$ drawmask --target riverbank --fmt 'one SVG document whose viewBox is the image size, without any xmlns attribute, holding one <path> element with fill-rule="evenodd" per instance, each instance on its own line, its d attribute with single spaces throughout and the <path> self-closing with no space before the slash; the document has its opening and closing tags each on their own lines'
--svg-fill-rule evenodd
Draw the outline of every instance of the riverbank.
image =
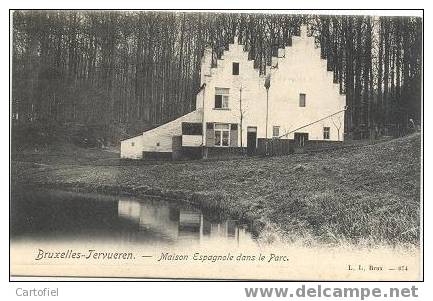
<svg viewBox="0 0 433 301">
<path fill-rule="evenodd" d="M 160 162 L 124 166 L 120 165 L 74 164 L 71 160 L 64 164 L 59 160 L 33 162 L 29 160 L 12 161 L 11 176 L 13 185 L 28 184 L 74 190 L 100 192 L 114 194 L 123 193 L 141 196 L 148 195 L 187 201 L 199 206 L 204 210 L 220 210 L 237 218 L 255 222 L 265 239 L 272 240 L 279 236 L 286 240 L 300 242 L 305 245 L 321 243 L 329 244 L 398 245 L 419 245 L 420 195 L 420 148 L 421 138 L 420 133 L 373 145 L 308 154 L 266 158 L 249 158 L 221 161 Z"/>
</svg>

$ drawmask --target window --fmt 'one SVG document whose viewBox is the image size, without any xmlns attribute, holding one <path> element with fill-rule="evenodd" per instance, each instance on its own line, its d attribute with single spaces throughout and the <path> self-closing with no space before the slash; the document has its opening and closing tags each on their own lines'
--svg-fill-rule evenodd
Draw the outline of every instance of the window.
<svg viewBox="0 0 433 301">
<path fill-rule="evenodd" d="M 235 75 L 239 75 L 239 63 L 237 62 L 233 62 L 232 67 L 232 74 Z"/>
<path fill-rule="evenodd" d="M 299 107 L 305 107 L 306 105 L 306 94 L 301 93 L 300 95 L 299 93 Z"/>
<path fill-rule="evenodd" d="M 182 135 L 202 135 L 202 124 L 200 123 L 195 123 L 183 122 L 182 125 Z"/>
<path fill-rule="evenodd" d="M 230 128 L 229 124 L 215 124 L 214 130 L 215 132 L 215 146 L 229 146 L 230 136 Z"/>
<path fill-rule="evenodd" d="M 131 142 L 131 146 L 134 147 L 135 145 L 135 143 L 133 142 Z"/>
<path fill-rule="evenodd" d="M 330 127 L 324 127 L 323 130 L 323 139 L 330 139 Z"/>
<path fill-rule="evenodd" d="M 273 137 L 275 138 L 279 138 L 280 134 L 279 131 L 280 133 L 280 126 L 273 126 Z"/>
<path fill-rule="evenodd" d="M 226 109 L 228 108 L 229 96 L 229 89 L 227 88 L 215 88 L 215 108 L 218 109 Z"/>
</svg>

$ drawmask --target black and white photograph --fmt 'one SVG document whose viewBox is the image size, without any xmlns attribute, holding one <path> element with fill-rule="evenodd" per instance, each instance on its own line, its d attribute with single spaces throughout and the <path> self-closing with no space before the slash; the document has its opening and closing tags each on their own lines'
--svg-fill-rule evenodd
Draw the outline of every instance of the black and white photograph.
<svg viewBox="0 0 433 301">
<path fill-rule="evenodd" d="M 331 11 L 102 10 L 10 10 L 10 277 L 96 277 L 150 279 L 336 281 L 423 281 L 423 12 L 408 15 L 400 11 L 367 13 Z"/>
</svg>

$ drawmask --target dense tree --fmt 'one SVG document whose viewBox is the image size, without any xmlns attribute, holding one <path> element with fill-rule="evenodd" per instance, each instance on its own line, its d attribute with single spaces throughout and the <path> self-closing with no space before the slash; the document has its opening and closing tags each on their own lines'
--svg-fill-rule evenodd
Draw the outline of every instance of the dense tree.
<svg viewBox="0 0 433 301">
<path fill-rule="evenodd" d="M 421 112 L 422 40 L 422 18 L 410 17 L 331 16 L 236 13 L 143 12 L 47 11 L 16 11 L 13 16 L 12 99 L 14 124 L 49 124 L 53 126 L 68 123 L 99 125 L 106 128 L 107 134 L 115 140 L 120 139 L 112 133 L 121 127 L 123 136 L 169 121 L 194 109 L 195 95 L 199 88 L 200 62 L 204 47 L 211 46 L 213 50 L 213 65 L 236 35 L 261 73 L 265 73 L 273 55 L 277 55 L 277 49 L 291 44 L 291 36 L 299 33 L 299 24 L 308 24 L 321 50 L 321 57 L 328 59 L 328 69 L 334 71 L 334 82 L 340 83 L 340 91 L 347 96 L 346 132 L 365 136 L 370 128 L 378 127 L 389 132 L 404 132 L 409 118 L 419 121 Z"/>
</svg>

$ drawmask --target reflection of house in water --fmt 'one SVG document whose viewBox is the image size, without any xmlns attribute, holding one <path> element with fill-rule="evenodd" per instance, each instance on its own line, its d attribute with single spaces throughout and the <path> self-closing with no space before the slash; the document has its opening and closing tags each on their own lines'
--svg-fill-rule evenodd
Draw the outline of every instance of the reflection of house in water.
<svg viewBox="0 0 433 301">
<path fill-rule="evenodd" d="M 184 209 L 180 209 L 160 200 L 156 201 L 149 201 L 151 200 L 142 201 L 127 199 L 120 199 L 118 203 L 118 216 L 137 225 L 140 231 L 151 231 L 170 239 L 177 240 L 181 239 L 194 240 L 200 240 L 203 238 L 222 238 L 239 240 L 239 236 L 246 235 L 245 230 L 238 228 L 234 220 L 227 220 L 223 222 L 210 222 L 204 218 L 203 214 L 198 210 L 192 208 Z"/>
<path fill-rule="evenodd" d="M 196 239 L 200 239 L 202 226 L 203 215 L 199 211 L 193 210 L 184 210 L 180 209 L 179 212 L 179 237 L 183 239 L 188 239 L 188 238 L 196 240 Z"/>
<path fill-rule="evenodd" d="M 211 237 L 227 237 L 231 238 L 236 237 L 237 232 L 236 234 L 237 229 L 236 224 L 234 220 L 227 220 L 221 223 L 208 223 L 208 227 L 207 231 Z"/>
<path fill-rule="evenodd" d="M 140 202 L 136 200 L 126 200 L 120 199 L 118 203 L 118 216 L 139 225 L 138 226 L 140 231 L 150 231 L 171 239 L 178 239 L 178 212 L 172 212 L 176 210 L 171 208 L 162 202 Z"/>
</svg>

